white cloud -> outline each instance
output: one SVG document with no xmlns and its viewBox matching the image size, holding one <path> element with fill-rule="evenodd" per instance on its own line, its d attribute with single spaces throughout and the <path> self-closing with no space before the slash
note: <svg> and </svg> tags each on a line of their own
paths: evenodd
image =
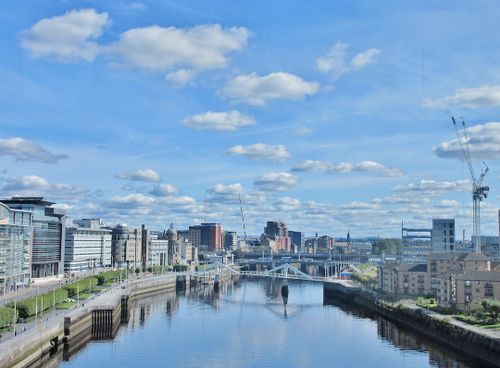
<svg viewBox="0 0 500 368">
<path fill-rule="evenodd" d="M 258 188 L 263 191 L 285 191 L 289 190 L 293 187 L 298 183 L 298 178 L 290 173 L 284 172 L 280 172 L 276 173 L 269 173 L 261 175 L 255 180 L 254 185 Z"/>
<path fill-rule="evenodd" d="M 177 87 L 183 87 L 189 84 L 197 75 L 197 74 L 194 70 L 190 69 L 179 69 L 166 75 L 165 79 L 174 86 Z"/>
<path fill-rule="evenodd" d="M 117 178 L 127 180 L 138 181 L 153 182 L 157 182 L 161 180 L 160 175 L 155 171 L 151 169 L 146 169 L 142 170 L 140 169 L 133 172 L 124 173 L 116 175 L 114 176 Z"/>
<path fill-rule="evenodd" d="M 484 85 L 474 88 L 463 88 L 455 90 L 454 94 L 440 99 L 423 99 L 422 106 L 431 108 L 433 107 L 442 108 L 455 105 L 473 108 L 486 107 L 496 107 L 500 106 L 500 85 Z"/>
<path fill-rule="evenodd" d="M 467 134 L 469 138 L 469 144 L 471 147 L 471 154 L 474 159 L 489 159 L 496 160 L 500 159 L 500 122 L 490 122 L 488 123 L 467 128 Z M 449 141 L 441 143 L 433 148 L 434 153 L 440 157 L 455 158 L 463 159 L 463 154 L 457 138 Z"/>
<path fill-rule="evenodd" d="M 313 130 L 309 128 L 304 126 L 305 127 L 300 127 L 296 129 L 296 134 L 300 136 L 304 136 L 311 135 L 313 132 Z"/>
<path fill-rule="evenodd" d="M 130 194 L 123 196 L 114 196 L 107 200 L 106 204 L 113 208 L 121 208 L 125 209 L 130 208 L 147 207 L 152 206 L 155 202 L 153 198 L 146 196 L 142 194 Z"/>
<path fill-rule="evenodd" d="M 247 146 L 237 145 L 230 148 L 224 153 L 234 155 L 239 155 L 246 156 L 253 159 L 265 159 L 275 161 L 287 161 L 291 156 L 284 145 L 271 145 L 258 143 L 251 145 Z"/>
<path fill-rule="evenodd" d="M 315 82 L 308 82 L 295 75 L 283 72 L 275 72 L 262 77 L 254 73 L 239 76 L 227 82 L 220 94 L 225 97 L 232 99 L 236 101 L 258 106 L 266 104 L 268 100 L 274 99 L 295 100 L 302 99 L 308 95 L 313 95 L 319 90 L 319 85 Z"/>
<path fill-rule="evenodd" d="M 17 161 L 35 161 L 49 163 L 57 163 L 59 160 L 68 158 L 68 156 L 63 154 L 53 154 L 36 143 L 20 138 L 10 138 L 6 139 L 0 139 L 0 155 L 7 155 L 14 156 Z"/>
<path fill-rule="evenodd" d="M 439 207 L 448 208 L 455 208 L 460 207 L 460 203 L 458 201 L 454 200 L 448 200 L 444 199 L 446 200 L 441 200 L 439 203 Z"/>
<path fill-rule="evenodd" d="M 45 178 L 35 175 L 25 175 L 21 176 L 11 177 L 6 179 L 2 188 L 2 191 L 7 192 L 11 195 L 31 195 L 35 196 L 39 195 L 44 196 L 48 195 L 54 198 L 73 198 L 88 194 L 88 189 L 83 188 L 67 184 L 51 183 Z"/>
<path fill-rule="evenodd" d="M 177 83 L 185 83 L 190 80 L 194 72 L 199 71 L 223 68 L 227 66 L 227 53 L 240 50 L 246 47 L 250 32 L 244 27 L 223 28 L 219 24 L 207 25 L 200 25 L 185 29 L 170 27 L 153 26 L 131 29 L 121 34 L 119 41 L 107 47 L 107 51 L 113 55 L 119 56 L 125 66 L 151 71 L 163 72 L 174 71 L 167 76 L 168 80 Z"/>
<path fill-rule="evenodd" d="M 255 124 L 255 120 L 253 117 L 246 115 L 234 110 L 227 112 L 215 112 L 209 111 L 205 113 L 195 115 L 184 120 L 183 124 L 199 130 L 231 131 L 234 131 L 244 126 Z"/>
<path fill-rule="evenodd" d="M 471 182 L 468 180 L 444 181 L 425 180 L 421 180 L 420 182 L 407 184 L 408 185 L 398 185 L 391 190 L 398 192 L 424 192 L 433 194 L 444 193 L 454 191 L 467 191 L 471 189 Z"/>
<path fill-rule="evenodd" d="M 402 175 L 401 171 L 397 169 L 384 166 L 384 165 L 374 161 L 363 161 L 355 164 L 348 162 L 335 163 L 313 160 L 305 160 L 295 165 L 292 169 L 292 171 L 320 171 L 332 174 L 335 173 L 349 173 L 354 171 L 361 172 L 368 172 L 378 176 L 388 176 L 390 177 Z"/>
<path fill-rule="evenodd" d="M 371 48 L 357 54 L 348 62 L 348 54 L 349 44 L 341 42 L 337 42 L 325 56 L 319 57 L 316 61 L 316 68 L 323 73 L 331 73 L 336 77 L 338 77 L 349 72 L 361 69 L 374 61 L 377 56 L 381 53 L 381 49 Z"/>
<path fill-rule="evenodd" d="M 277 200 L 274 204 L 275 208 L 280 211 L 292 211 L 300 209 L 301 203 L 298 199 L 289 197 L 284 197 Z"/>
<path fill-rule="evenodd" d="M 52 57 L 64 61 L 71 61 L 81 59 L 88 61 L 93 61 L 99 51 L 99 45 L 94 41 L 101 36 L 104 28 L 111 23 L 107 13 L 98 13 L 93 9 L 70 10 L 63 15 L 40 20 L 28 30 L 24 31 L 21 35 L 21 46 L 26 49 L 35 57 Z"/>
<path fill-rule="evenodd" d="M 164 184 L 160 184 L 155 186 L 150 190 L 149 194 L 160 197 L 169 196 L 178 193 L 178 188 L 171 184 L 165 183 Z"/>
<path fill-rule="evenodd" d="M 241 184 L 239 183 L 232 184 L 226 185 L 219 183 L 207 189 L 208 196 L 206 199 L 207 202 L 216 203 L 235 203 L 239 202 L 239 196 L 244 194 L 245 192 Z"/>
</svg>

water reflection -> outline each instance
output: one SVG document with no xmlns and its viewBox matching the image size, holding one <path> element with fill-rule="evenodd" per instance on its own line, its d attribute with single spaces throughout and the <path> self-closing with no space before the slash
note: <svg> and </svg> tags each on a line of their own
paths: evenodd
<svg viewBox="0 0 500 368">
<path fill-rule="evenodd" d="M 211 285 L 185 290 L 181 293 L 169 293 L 136 300 L 130 305 L 130 317 L 128 323 L 121 327 L 116 338 L 109 341 L 92 342 L 66 362 L 58 363 L 60 367 L 119 367 L 124 368 L 140 366 L 144 363 L 141 357 L 148 357 L 147 368 L 170 366 L 175 367 L 210 367 L 214 366 L 235 367 L 308 367 L 327 366 L 344 367 L 384 365 L 388 368 L 397 367 L 424 367 L 428 366 L 465 368 L 477 366 L 454 353 L 365 310 L 323 299 L 322 286 L 319 284 L 289 281 L 287 294 L 282 279 L 243 279 L 221 283 L 218 290 Z"/>
</svg>

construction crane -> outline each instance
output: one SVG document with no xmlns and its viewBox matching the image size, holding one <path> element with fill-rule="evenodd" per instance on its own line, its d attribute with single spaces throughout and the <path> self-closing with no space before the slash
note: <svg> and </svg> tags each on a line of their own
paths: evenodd
<svg viewBox="0 0 500 368">
<path fill-rule="evenodd" d="M 246 248 L 247 244 L 247 240 L 246 225 L 243 208 L 241 197 L 241 195 L 238 195 L 238 200 L 239 198 L 241 217 L 243 230 L 244 232 L 244 248 Z"/>
<path fill-rule="evenodd" d="M 461 117 L 461 125 L 460 127 L 453 115 L 451 115 L 451 119 L 466 163 L 468 167 L 471 178 L 472 184 L 473 214 L 473 228 L 472 239 L 475 240 L 475 252 L 477 253 L 481 252 L 481 242 L 480 219 L 480 204 L 483 199 L 486 199 L 489 191 L 489 187 L 483 184 L 484 179 L 489 170 L 484 161 L 483 162 L 484 168 L 482 168 L 479 178 L 476 177 L 472 162 L 470 146 L 470 141 L 464 119 Z"/>
</svg>

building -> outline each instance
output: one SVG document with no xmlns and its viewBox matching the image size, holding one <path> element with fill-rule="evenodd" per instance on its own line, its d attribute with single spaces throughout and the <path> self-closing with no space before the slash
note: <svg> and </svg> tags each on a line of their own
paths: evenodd
<svg viewBox="0 0 500 368">
<path fill-rule="evenodd" d="M 189 226 L 188 235 L 188 239 L 191 245 L 197 248 L 200 248 L 202 244 L 201 242 L 202 236 L 202 226 L 200 225 L 196 225 L 192 226 Z"/>
<path fill-rule="evenodd" d="M 428 256 L 427 262 L 431 284 L 431 290 L 434 295 L 438 295 L 441 287 L 440 284 L 440 279 L 450 274 L 455 274 L 473 271 L 491 271 L 491 260 L 482 253 L 433 253 Z"/>
<path fill-rule="evenodd" d="M 223 231 L 223 241 L 224 249 L 229 250 L 236 250 L 238 246 L 238 237 L 236 232 L 232 231 Z"/>
<path fill-rule="evenodd" d="M 447 308 L 455 308 L 459 310 L 466 310 L 469 305 L 475 300 L 490 299 L 500 300 L 500 272 L 482 271 L 470 271 L 460 274 L 450 274 L 444 275 L 441 280 L 440 292 L 438 294 L 438 301 L 441 306 Z"/>
<path fill-rule="evenodd" d="M 201 242 L 202 246 L 207 246 L 207 250 L 210 252 L 218 252 L 222 251 L 223 247 L 222 238 L 222 228 L 220 223 L 201 223 Z"/>
<path fill-rule="evenodd" d="M 51 206 L 55 203 L 46 201 L 43 197 L 11 197 L 13 198 L 0 200 L 11 209 L 16 209 L 26 211 L 30 211 L 33 213 L 32 222 L 33 232 L 31 258 L 31 274 L 32 278 L 40 278 L 61 275 L 64 271 L 64 261 L 66 217 L 64 211 Z"/>
<path fill-rule="evenodd" d="M 142 223 L 141 230 L 141 263 L 143 268 L 146 268 L 148 264 L 149 258 L 149 253 L 148 255 L 150 245 L 151 235 L 150 230 L 146 228 L 147 227 L 143 224 Z"/>
<path fill-rule="evenodd" d="M 116 224 L 116 227 L 112 229 L 112 262 L 114 267 L 140 267 L 142 263 L 141 257 L 142 251 L 142 229 L 131 229 L 124 223 Z"/>
<path fill-rule="evenodd" d="M 175 265 L 180 263 L 181 253 L 181 243 L 179 240 L 177 232 L 174 226 L 172 222 L 169 228 L 166 233 L 166 237 L 168 241 L 168 265 Z"/>
<path fill-rule="evenodd" d="M 76 221 L 67 226 L 65 234 L 65 257 L 64 268 L 65 272 L 74 272 L 85 271 L 91 269 L 103 268 L 112 266 L 112 230 L 104 227 L 101 219 L 85 219 Z"/>
<path fill-rule="evenodd" d="M 33 212 L 13 209 L 0 202 L 0 295 L 17 291 L 19 288 L 28 287 L 30 283 L 31 273 L 32 224 L 32 220 Z"/>
<path fill-rule="evenodd" d="M 150 234 L 149 244 L 148 248 L 148 266 L 168 266 L 168 240 L 163 238 L 158 234 Z"/>
<path fill-rule="evenodd" d="M 370 255 L 372 252 L 372 243 L 370 242 L 352 242 L 351 249 L 352 254 L 363 254 Z"/>
<path fill-rule="evenodd" d="M 428 255 L 432 250 L 431 239 L 432 229 L 416 228 L 405 228 L 402 222 L 402 260 L 406 263 L 425 263 Z"/>
<path fill-rule="evenodd" d="M 318 247 L 320 248 L 324 248 L 329 249 L 333 248 L 335 241 L 333 238 L 327 235 L 324 235 L 318 238 Z"/>
<path fill-rule="evenodd" d="M 290 238 L 291 246 L 293 250 L 300 254 L 301 253 L 303 249 L 304 235 L 302 232 L 292 231 L 288 231 L 288 237 Z"/>
<path fill-rule="evenodd" d="M 432 253 L 446 253 L 455 251 L 455 219 L 433 219 L 432 222 L 431 241 Z"/>
<path fill-rule="evenodd" d="M 264 227 L 264 232 L 265 236 L 269 238 L 280 237 L 288 237 L 288 232 L 287 227 L 285 223 L 281 221 L 268 221 L 265 228 Z"/>
<path fill-rule="evenodd" d="M 378 268 L 378 286 L 379 290 L 388 293 L 415 295 L 424 295 L 430 293 L 431 286 L 426 264 L 392 263 L 388 263 Z"/>
</svg>

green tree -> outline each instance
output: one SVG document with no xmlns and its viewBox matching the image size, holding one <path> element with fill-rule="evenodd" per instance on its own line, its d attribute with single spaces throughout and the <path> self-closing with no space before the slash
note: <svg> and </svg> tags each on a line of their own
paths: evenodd
<svg viewBox="0 0 500 368">
<path fill-rule="evenodd" d="M 379 255 L 383 252 L 387 255 L 396 255 L 401 254 L 402 244 L 401 239 L 387 238 L 382 239 L 377 239 L 372 242 L 372 253 Z"/>
</svg>

